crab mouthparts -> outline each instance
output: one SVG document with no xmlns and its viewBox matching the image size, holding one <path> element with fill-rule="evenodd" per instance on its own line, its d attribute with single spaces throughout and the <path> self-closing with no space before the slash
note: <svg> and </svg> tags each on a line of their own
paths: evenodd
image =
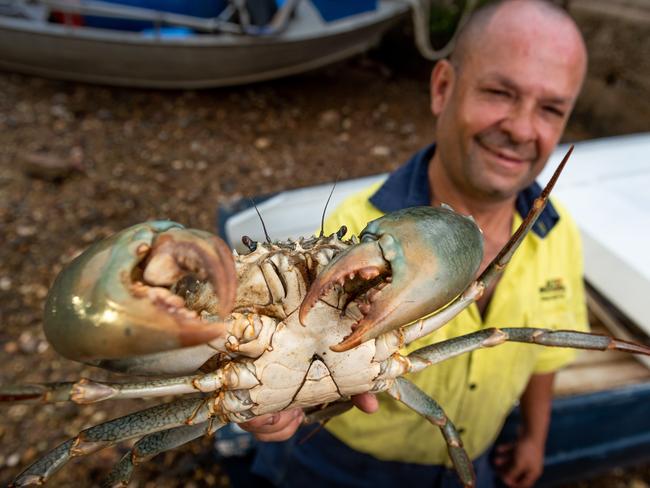
<svg viewBox="0 0 650 488">
<path fill-rule="evenodd" d="M 301 324 L 305 325 L 310 310 L 337 285 L 348 295 L 344 310 L 352 303 L 356 304 L 361 317 L 352 325 L 351 332 L 341 343 L 331 347 L 333 351 L 339 352 L 350 349 L 361 343 L 361 337 L 376 321 L 384 316 L 386 312 L 377 303 L 382 297 L 384 289 L 389 288 L 392 278 L 390 265 L 380 253 L 373 252 L 368 253 L 366 249 L 356 248 L 348 252 L 333 262 L 319 275 L 310 288 L 300 307 L 299 318 Z"/>
</svg>

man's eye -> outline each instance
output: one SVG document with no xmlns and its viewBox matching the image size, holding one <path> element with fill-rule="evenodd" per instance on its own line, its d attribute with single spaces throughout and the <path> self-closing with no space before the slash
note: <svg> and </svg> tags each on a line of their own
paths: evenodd
<svg viewBox="0 0 650 488">
<path fill-rule="evenodd" d="M 544 105 L 543 110 L 548 113 L 555 116 L 562 117 L 565 115 L 565 111 L 561 109 L 554 106 L 545 106 Z"/>
<path fill-rule="evenodd" d="M 494 88 L 489 88 L 485 91 L 491 95 L 494 95 L 498 97 L 506 98 L 510 98 L 511 96 L 510 92 L 509 92 L 505 90 Z"/>
</svg>

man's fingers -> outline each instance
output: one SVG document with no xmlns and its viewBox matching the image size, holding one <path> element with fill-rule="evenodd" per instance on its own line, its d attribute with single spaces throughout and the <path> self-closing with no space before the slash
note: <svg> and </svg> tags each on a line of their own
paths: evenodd
<svg viewBox="0 0 650 488">
<path fill-rule="evenodd" d="M 266 433 L 255 434 L 256 439 L 263 442 L 280 442 L 285 441 L 292 437 L 298 429 L 301 424 L 303 420 L 303 415 L 299 415 L 296 417 L 292 418 L 286 426 L 280 430 L 275 432 L 266 434 Z"/>
<path fill-rule="evenodd" d="M 507 464 L 510 460 L 511 459 L 509 456 L 503 455 L 495 455 L 493 459 L 493 461 L 494 465 L 500 468 Z"/>
<path fill-rule="evenodd" d="M 535 470 L 530 470 L 525 472 L 523 476 L 519 479 L 516 486 L 519 488 L 528 488 L 534 485 L 535 481 L 539 478 L 541 474 Z"/>
<path fill-rule="evenodd" d="M 514 443 L 508 443 L 506 444 L 501 444 L 495 447 L 494 454 L 493 462 L 496 467 L 501 468 L 512 463 L 513 456 L 515 445 Z"/>
<path fill-rule="evenodd" d="M 361 410 L 366 413 L 373 413 L 377 411 L 379 407 L 378 401 L 375 395 L 370 393 L 362 393 L 364 394 L 355 395 L 351 397 L 351 399 L 354 405 Z"/>
<path fill-rule="evenodd" d="M 502 476 L 504 482 L 507 486 L 512 488 L 519 487 L 522 478 L 526 475 L 527 471 L 526 467 L 516 463 Z"/>
<path fill-rule="evenodd" d="M 243 423 L 239 424 L 241 428 L 256 435 L 267 435 L 282 431 L 289 425 L 297 420 L 298 420 L 297 425 L 303 419 L 303 413 L 301 409 L 293 409 L 286 411 L 264 415 Z"/>
<path fill-rule="evenodd" d="M 497 445 L 495 449 L 496 453 L 500 454 L 511 451 L 513 450 L 516 444 L 513 442 L 509 442 L 511 443 L 506 443 Z"/>
</svg>

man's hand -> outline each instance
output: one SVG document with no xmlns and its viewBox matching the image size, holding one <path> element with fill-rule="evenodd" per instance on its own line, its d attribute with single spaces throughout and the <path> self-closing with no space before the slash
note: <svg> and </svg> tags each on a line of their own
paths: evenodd
<svg viewBox="0 0 650 488">
<path fill-rule="evenodd" d="M 528 488 L 532 486 L 542 474 L 544 462 L 544 445 L 529 438 L 522 437 L 515 443 L 505 444 L 497 446 L 494 463 L 504 483 L 511 488 Z"/>
<path fill-rule="evenodd" d="M 294 409 L 271 414 L 263 415 L 247 422 L 239 424 L 241 428 L 253 434 L 257 440 L 265 442 L 279 442 L 284 441 L 293 436 L 304 418 L 304 415 L 301 409 Z M 375 395 L 368 393 L 352 396 L 352 401 L 355 406 L 366 413 L 374 413 L 378 408 L 378 402 Z"/>
<path fill-rule="evenodd" d="M 544 453 L 550 418 L 554 373 L 533 374 L 520 400 L 522 419 L 520 435 L 515 443 L 497 446 L 494 462 L 503 481 L 509 488 L 527 488 L 533 485 L 543 472 L 544 464 Z"/>
</svg>

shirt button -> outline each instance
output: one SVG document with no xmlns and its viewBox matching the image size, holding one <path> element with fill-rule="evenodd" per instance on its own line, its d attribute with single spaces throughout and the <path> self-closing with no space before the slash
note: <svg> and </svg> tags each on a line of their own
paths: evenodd
<svg viewBox="0 0 650 488">
<path fill-rule="evenodd" d="M 475 390 L 477 388 L 477 384 L 475 383 L 470 383 L 469 386 L 469 390 Z"/>
</svg>

